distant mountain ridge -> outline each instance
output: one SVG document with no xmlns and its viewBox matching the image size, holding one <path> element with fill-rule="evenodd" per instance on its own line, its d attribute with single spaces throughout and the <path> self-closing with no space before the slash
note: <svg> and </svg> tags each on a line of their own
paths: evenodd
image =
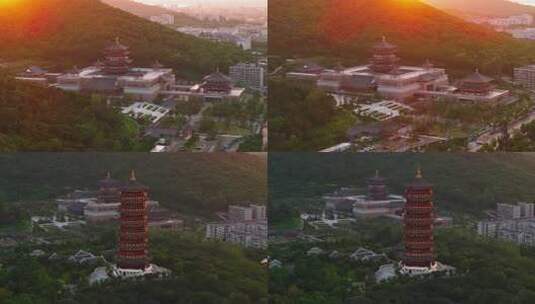
<svg viewBox="0 0 535 304">
<path fill-rule="evenodd" d="M 535 61 L 534 44 L 515 40 L 510 36 L 460 19 L 418 0 L 295 0 L 290 2 L 283 0 L 270 0 L 269 5 L 269 52 L 273 55 L 307 57 L 322 56 L 336 59 L 340 57 L 344 64 L 352 64 L 366 62 L 370 54 L 371 47 L 384 35 L 393 43 L 399 45 L 401 58 L 407 63 L 422 64 L 427 58 L 438 64 L 467 72 L 478 66 L 485 71 L 497 72 L 510 70 L 514 65 Z"/>
<path fill-rule="evenodd" d="M 514 15 L 525 14 L 525 13 L 535 15 L 535 7 L 507 0 L 429 0 L 423 0 L 426 2 L 440 9 L 458 11 L 458 12 L 476 15 L 491 16 L 498 16 L 502 17 Z"/>
</svg>

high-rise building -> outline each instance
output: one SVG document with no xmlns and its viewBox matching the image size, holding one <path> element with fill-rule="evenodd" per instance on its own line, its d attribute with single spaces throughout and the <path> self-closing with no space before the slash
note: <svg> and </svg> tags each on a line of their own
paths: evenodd
<svg viewBox="0 0 535 304">
<path fill-rule="evenodd" d="M 236 84 L 240 86 L 252 88 L 258 90 L 263 90 L 265 86 L 265 71 L 264 67 L 256 64 L 250 63 L 239 63 L 229 68 L 229 76 Z"/>
<path fill-rule="evenodd" d="M 433 224 L 434 219 L 433 202 L 433 186 L 424 180 L 420 169 L 418 169 L 416 179 L 408 185 L 405 192 L 406 200 L 404 219 L 404 241 L 405 251 L 402 259 L 403 271 L 410 275 L 431 272 L 436 267 L 436 263 L 434 251 Z"/>
<path fill-rule="evenodd" d="M 123 186 L 120 199 L 121 203 L 120 212 L 120 224 L 118 262 L 117 264 L 119 269 L 136 270 L 144 270 L 149 267 L 148 248 L 148 198 L 149 188 L 136 181 L 135 172 L 132 170 L 130 180 Z"/>
<path fill-rule="evenodd" d="M 521 85 L 526 88 L 531 90 L 535 89 L 535 65 L 528 65 L 523 67 L 515 68 L 514 71 L 514 82 Z"/>
</svg>

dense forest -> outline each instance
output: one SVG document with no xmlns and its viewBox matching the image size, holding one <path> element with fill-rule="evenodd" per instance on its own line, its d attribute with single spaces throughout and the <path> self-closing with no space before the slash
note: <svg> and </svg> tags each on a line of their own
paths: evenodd
<svg viewBox="0 0 535 304">
<path fill-rule="evenodd" d="M 126 180 L 131 169 L 135 169 L 138 180 L 149 187 L 151 199 L 159 200 L 163 206 L 180 212 L 208 217 L 212 217 L 216 211 L 224 211 L 229 204 L 247 202 L 266 203 L 267 192 L 266 160 L 263 156 L 242 153 L 172 154 L 118 153 L 114 154 L 98 153 L 29 153 L 25 154 L 5 154 L 0 157 L 0 200 L 8 202 L 15 200 L 41 200 L 53 198 L 76 189 L 96 189 L 98 181 L 104 178 L 108 170 L 117 180 Z"/>
<path fill-rule="evenodd" d="M 105 99 L 98 96 L 88 96 L 64 92 L 54 89 L 45 88 L 14 80 L 12 77 L 0 74 L 0 139 L 0 152 L 21 151 L 149 151 L 152 144 L 139 138 L 139 130 L 136 122 L 108 106 Z"/>
<path fill-rule="evenodd" d="M 217 304 L 252 304 L 267 303 L 267 273 L 258 261 L 263 257 L 261 252 L 247 251 L 236 246 L 214 241 L 207 241 L 197 235 L 186 233 L 167 233 L 161 232 L 150 236 L 150 253 L 153 263 L 167 268 L 173 272 L 171 278 L 164 280 L 150 279 L 139 281 L 112 280 L 97 286 L 88 286 L 87 277 L 97 265 L 71 263 L 61 259 L 53 260 L 28 256 L 30 247 L 21 246 L 12 251 L 0 252 L 0 262 L 9 263 L 10 267 L 0 267 L 0 304 L 50 304 L 54 303 L 71 304 L 123 304 Z M 48 252 L 53 250 L 61 256 L 74 253 L 80 248 L 95 246 L 114 249 L 116 234 L 112 231 L 90 231 L 91 240 L 71 240 L 59 246 L 41 247 Z M 77 285 L 74 291 L 68 289 L 69 284 Z"/>
<path fill-rule="evenodd" d="M 377 169 L 386 178 L 390 192 L 402 194 L 406 184 L 413 180 L 418 163 L 422 167 L 425 179 L 434 184 L 435 194 L 435 205 L 442 211 L 449 211 L 459 214 L 468 214 L 481 217 L 485 209 L 494 209 L 497 203 L 514 203 L 520 201 L 533 201 L 535 197 L 534 181 L 535 173 L 535 157 L 530 154 L 505 153 L 501 154 L 448 154 L 444 153 L 408 154 L 385 153 L 333 154 L 298 153 L 294 155 L 279 153 L 271 153 L 269 165 L 270 221 L 274 223 L 287 221 L 291 217 L 295 217 L 300 209 L 309 208 L 314 201 L 317 206 L 321 206 L 321 196 L 343 186 L 355 186 L 365 193 L 366 189 L 366 181 Z"/>
<path fill-rule="evenodd" d="M 271 79 L 269 83 L 269 111 L 268 109 L 270 140 L 269 151 L 316 151 L 330 147 L 347 140 L 346 131 L 354 125 L 357 121 L 356 117 L 349 112 L 336 107 L 334 99 L 318 89 L 312 89 L 305 84 L 276 79 Z"/>
<path fill-rule="evenodd" d="M 0 32 L 0 58 L 6 61 L 45 62 L 45 66 L 53 70 L 70 69 L 75 65 L 82 66 L 92 63 L 101 58 L 103 48 L 119 36 L 122 43 L 130 47 L 135 64 L 143 66 L 150 65 L 157 61 L 174 69 L 179 76 L 188 77 L 199 77 L 218 68 L 225 69 L 233 63 L 247 59 L 248 54 L 232 44 L 216 43 L 189 36 L 102 3 L 98 0 L 21 0 L 18 5 L 3 7 L 0 13 L 0 23 L 10 25 Z"/>
<path fill-rule="evenodd" d="M 311 257 L 306 255 L 307 250 L 316 245 L 328 250 L 335 249 L 344 254 L 350 254 L 361 245 L 381 252 L 400 245 L 401 233 L 399 223 L 388 223 L 384 221 L 379 221 L 354 235 L 338 238 L 334 242 L 315 244 L 295 242 L 287 246 L 277 245 L 270 246 L 270 254 L 278 258 L 282 257 L 285 267 L 272 270 L 270 276 L 270 304 L 328 304 L 335 303 L 358 304 L 483 304 L 491 303 L 502 304 L 527 304 L 535 302 L 535 250 L 518 246 L 507 242 L 481 239 L 473 232 L 463 228 L 458 228 L 438 230 L 435 234 L 436 253 L 440 262 L 456 267 L 456 276 L 421 279 L 402 278 L 383 284 L 376 284 L 373 275 L 381 263 L 369 263 L 349 262 L 345 259 L 331 259 L 325 256 Z M 357 288 L 359 282 L 364 290 Z M 362 237 L 367 233 L 371 237 Z"/>
<path fill-rule="evenodd" d="M 272 56 L 293 57 L 310 57 L 321 56 L 330 58 L 333 64 L 339 63 L 346 65 L 366 62 L 370 54 L 370 47 L 384 35 L 393 43 L 400 47 L 400 56 L 405 64 L 422 64 L 427 58 L 439 66 L 444 66 L 452 70 L 460 70 L 465 73 L 478 67 L 487 73 L 496 74 L 502 72 L 510 73 L 513 66 L 533 61 L 535 57 L 535 43 L 515 40 L 507 34 L 499 33 L 487 28 L 466 22 L 450 15 L 420 1 L 378 0 L 298 0 L 289 2 L 284 0 L 269 1 L 269 51 Z"/>
</svg>

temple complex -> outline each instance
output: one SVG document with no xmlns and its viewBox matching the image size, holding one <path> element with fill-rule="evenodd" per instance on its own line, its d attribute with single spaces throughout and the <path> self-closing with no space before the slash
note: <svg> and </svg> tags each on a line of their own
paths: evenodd
<svg viewBox="0 0 535 304">
<path fill-rule="evenodd" d="M 119 98 L 125 96 L 137 102 L 139 106 L 145 106 L 144 101 L 149 103 L 160 97 L 175 98 L 179 100 L 188 100 L 192 98 L 199 98 L 204 101 L 239 100 L 245 92 L 245 88 L 237 87 L 231 78 L 218 71 L 204 77 L 200 83 L 183 85 L 177 82 L 173 70 L 165 67 L 157 61 L 149 67 L 133 67 L 129 47 L 123 45 L 117 37 L 114 42 L 103 49 L 103 58 L 90 66 L 81 69 L 75 68 L 64 73 L 49 73 L 37 67 L 32 67 L 21 73 L 15 79 L 35 83 L 43 86 L 54 87 L 67 91 L 96 94 Z"/>
<path fill-rule="evenodd" d="M 467 102 L 498 102 L 509 96 L 509 91 L 496 89 L 491 83 L 493 79 L 477 72 L 459 81 L 458 86 L 451 86 L 445 69 L 435 67 L 428 59 L 420 66 L 408 66 L 400 64 L 401 60 L 397 55 L 398 48 L 384 37 L 381 41 L 373 46 L 368 64 L 348 68 L 324 69 L 320 71 L 309 72 L 301 70 L 287 73 L 287 77 L 301 80 L 314 81 L 317 86 L 333 96 L 338 106 L 353 102 L 356 97 L 371 97 L 378 93 L 383 99 L 403 102 L 413 98 Z"/>
<path fill-rule="evenodd" d="M 175 82 L 175 77 L 172 70 L 157 66 L 146 68 L 131 67 L 131 62 L 129 48 L 121 43 L 117 37 L 116 41 L 104 49 L 104 62 L 98 61 L 93 65 L 82 69 L 75 69 L 56 78 L 57 82 L 54 86 L 66 91 L 87 92 L 116 96 L 128 95 L 136 100 L 153 101 L 162 91 L 170 89 Z"/>
</svg>

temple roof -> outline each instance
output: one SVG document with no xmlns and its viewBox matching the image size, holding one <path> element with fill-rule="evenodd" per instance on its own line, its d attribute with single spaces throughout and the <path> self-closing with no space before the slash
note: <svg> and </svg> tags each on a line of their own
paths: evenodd
<svg viewBox="0 0 535 304">
<path fill-rule="evenodd" d="M 231 83 L 232 82 L 231 78 L 218 71 L 204 77 L 203 80 L 203 81 L 216 82 L 227 82 Z"/>
<path fill-rule="evenodd" d="M 462 82 L 479 83 L 489 83 L 493 81 L 494 79 L 481 74 L 477 68 L 476 71 L 472 74 L 461 80 Z"/>
</svg>

